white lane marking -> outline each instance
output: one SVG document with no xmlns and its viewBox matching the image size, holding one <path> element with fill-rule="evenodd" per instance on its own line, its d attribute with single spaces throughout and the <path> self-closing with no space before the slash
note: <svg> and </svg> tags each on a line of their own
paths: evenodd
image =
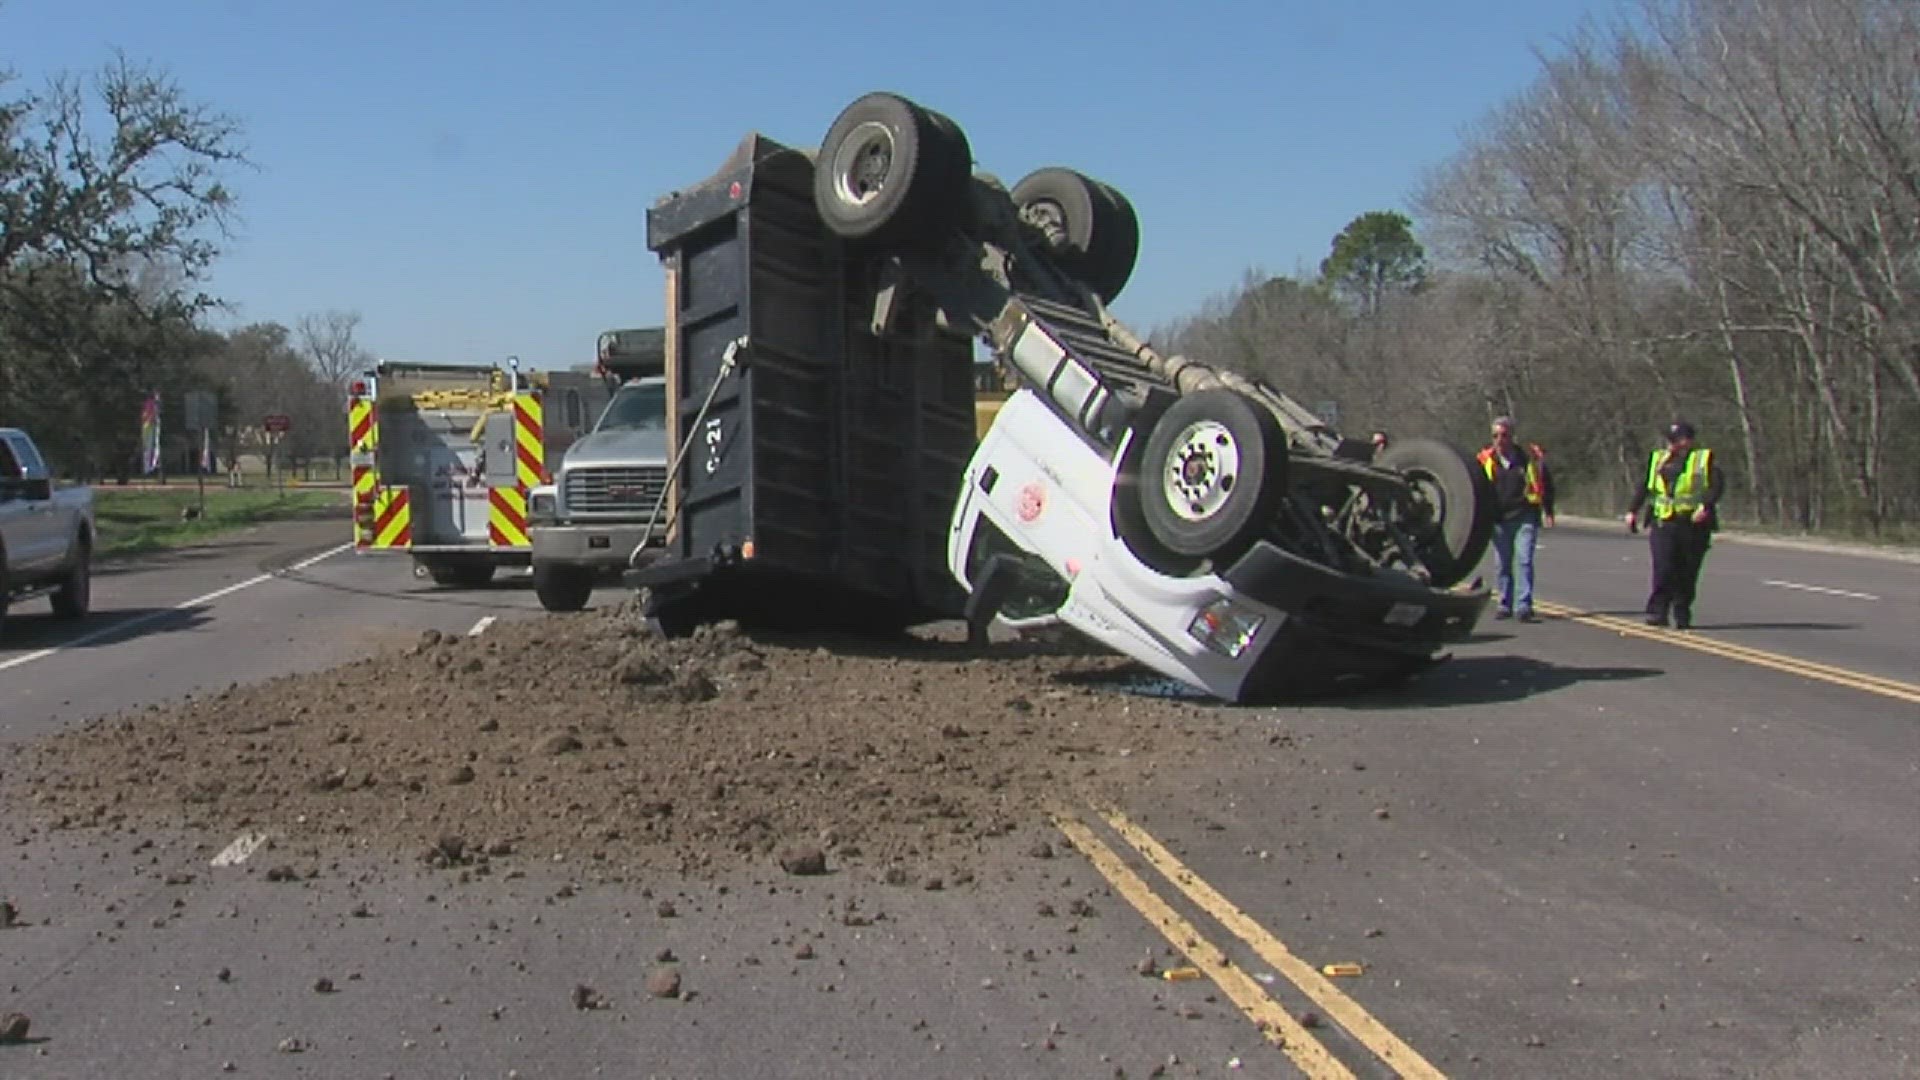
<svg viewBox="0 0 1920 1080">
<path fill-rule="evenodd" d="M 341 544 L 292 565 L 281 572 L 286 573 L 298 572 L 343 552 L 349 549 L 354 545 L 350 542 Z"/>
<path fill-rule="evenodd" d="M 352 548 L 352 543 L 344 543 L 277 572 L 261 574 L 215 591 L 177 604 L 170 608 L 114 623 L 65 643 L 0 662 L 1 672 L 52 655 L 62 650 L 85 646 L 102 639 L 204 604 L 285 574 L 299 571 Z"/>
<path fill-rule="evenodd" d="M 245 833 L 237 838 L 211 860 L 210 865 L 216 867 L 238 865 L 244 862 L 262 846 L 268 838 L 265 833 Z"/>
<path fill-rule="evenodd" d="M 1878 601 L 1881 597 L 1872 594 L 1779 580 L 1764 580 L 1763 584 L 1771 586 L 1870 601 Z"/>
<path fill-rule="evenodd" d="M 481 617 L 468 632 L 468 636 L 479 636 L 485 632 L 496 620 L 496 616 L 490 616 Z"/>
<path fill-rule="evenodd" d="M 53 655 L 56 649 L 48 648 L 19 656 L 0 663 L 0 670 L 4 670 Z"/>
</svg>

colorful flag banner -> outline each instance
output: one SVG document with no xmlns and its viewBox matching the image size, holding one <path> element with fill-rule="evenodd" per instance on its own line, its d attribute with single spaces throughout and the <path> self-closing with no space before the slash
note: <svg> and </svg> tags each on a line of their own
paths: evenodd
<svg viewBox="0 0 1920 1080">
<path fill-rule="evenodd" d="M 149 395 L 143 405 L 141 417 L 141 470 L 144 475 L 158 472 L 161 464 L 160 452 L 160 398 L 158 392 Z"/>
</svg>

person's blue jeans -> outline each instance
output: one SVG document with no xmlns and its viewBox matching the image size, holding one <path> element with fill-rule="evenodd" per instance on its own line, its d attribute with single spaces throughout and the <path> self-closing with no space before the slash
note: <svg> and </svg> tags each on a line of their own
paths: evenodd
<svg viewBox="0 0 1920 1080">
<path fill-rule="evenodd" d="M 1496 594 L 1500 610 L 1525 614 L 1533 610 L 1534 556 L 1541 518 L 1537 513 L 1527 513 L 1516 518 L 1497 521 L 1494 528 L 1492 544 L 1496 558 Z"/>
</svg>

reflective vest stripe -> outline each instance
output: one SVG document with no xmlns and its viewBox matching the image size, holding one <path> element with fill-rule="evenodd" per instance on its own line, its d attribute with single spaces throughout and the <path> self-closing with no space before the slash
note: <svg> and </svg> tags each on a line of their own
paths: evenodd
<svg viewBox="0 0 1920 1080">
<path fill-rule="evenodd" d="M 1647 485 L 1651 497 L 1653 517 L 1657 520 L 1665 520 L 1678 515 L 1690 515 L 1702 507 L 1709 480 L 1711 450 L 1696 448 L 1690 451 L 1671 491 L 1667 490 L 1661 472 L 1670 455 L 1671 451 L 1656 451 L 1651 455 Z"/>
<path fill-rule="evenodd" d="M 1538 465 L 1544 454 L 1536 444 L 1529 444 L 1526 451 L 1524 496 L 1529 504 L 1539 506 L 1543 504 L 1545 496 L 1545 485 Z M 1478 458 L 1489 480 L 1495 479 L 1497 463 L 1496 455 L 1490 446 L 1479 452 Z"/>
</svg>

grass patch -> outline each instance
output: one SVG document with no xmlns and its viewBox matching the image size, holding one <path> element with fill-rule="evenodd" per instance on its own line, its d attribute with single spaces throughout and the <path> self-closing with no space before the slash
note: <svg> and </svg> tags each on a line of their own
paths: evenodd
<svg viewBox="0 0 1920 1080">
<path fill-rule="evenodd" d="M 191 520 L 183 520 L 183 510 L 199 506 L 199 495 L 192 487 L 175 490 L 129 490 L 95 486 L 94 494 L 98 539 L 97 554 L 103 557 L 122 556 L 175 548 L 260 523 L 332 510 L 346 516 L 344 493 L 334 490 L 255 491 L 207 488 L 205 515 Z"/>
</svg>

